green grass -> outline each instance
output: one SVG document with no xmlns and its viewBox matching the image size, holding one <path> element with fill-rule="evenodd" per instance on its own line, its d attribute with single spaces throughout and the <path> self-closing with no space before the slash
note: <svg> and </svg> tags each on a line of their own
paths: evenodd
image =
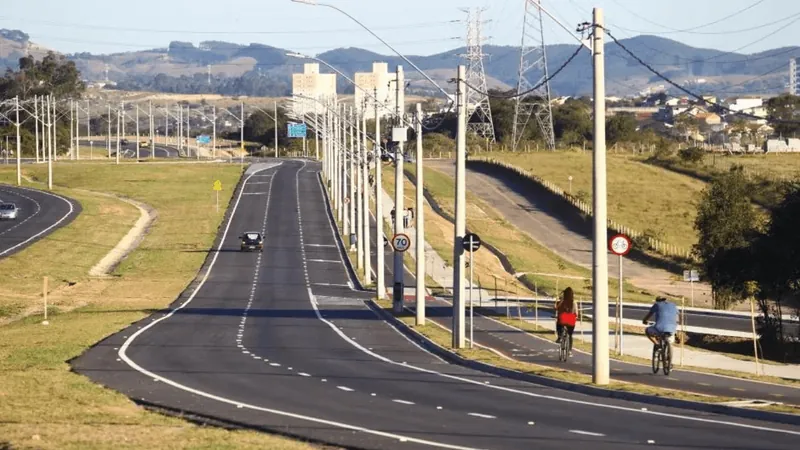
<svg viewBox="0 0 800 450">
<path fill-rule="evenodd" d="M 688 250 L 698 240 L 693 225 L 696 214 L 696 198 L 706 185 L 702 181 L 647 164 L 630 155 L 617 155 L 609 153 L 607 160 L 608 212 L 610 219 L 641 232 L 646 232 L 665 242 Z M 570 192 L 569 176 L 573 176 L 571 193 L 591 205 L 592 193 L 592 152 L 558 151 L 514 154 L 510 153 L 488 153 L 479 155 L 502 161 L 528 171 L 559 186 L 566 192 Z"/>
<path fill-rule="evenodd" d="M 497 249 L 507 257 L 517 272 L 528 272 L 523 276 L 536 285 L 539 293 L 545 292 L 551 294 L 564 289 L 568 285 L 572 286 L 578 298 L 589 298 L 591 294 L 590 282 L 591 272 L 560 257 L 505 220 L 500 213 L 477 197 L 467 193 L 467 228 L 478 234 L 483 240 Z M 436 170 L 425 169 L 425 188 L 445 212 L 454 216 L 454 183 L 450 177 Z M 434 212 L 428 208 L 429 213 L 426 217 L 426 232 L 427 238 L 433 247 L 448 264 L 452 266 L 452 223 L 441 218 L 433 227 L 442 227 L 450 233 L 434 234 L 429 233 L 428 219 L 437 219 L 431 216 Z M 491 292 L 495 289 L 493 276 L 502 273 L 507 276 L 500 278 L 499 288 L 515 280 L 507 275 L 495 257 L 487 250 L 481 249 L 474 255 L 491 260 L 493 264 L 476 264 L 476 273 L 483 281 L 482 285 Z M 626 282 L 625 287 L 625 301 L 635 301 L 650 302 L 651 297 Z M 527 289 L 513 284 L 513 289 L 506 289 L 511 295 L 530 294 Z M 394 173 L 386 173 L 388 190 L 393 191 Z M 407 195 L 413 197 L 416 187 L 407 181 L 406 186 Z M 617 292 L 618 280 L 611 279 L 609 285 L 612 292 Z M 407 167 L 406 172 L 414 176 L 416 170 L 412 167 Z M 531 275 L 531 273 L 553 274 L 555 276 Z M 563 277 L 573 277 L 559 280 L 555 275 Z"/>
<path fill-rule="evenodd" d="M 0 261 L 0 309 L 36 313 L 0 326 L 0 448 L 5 441 L 15 448 L 76 449 L 122 447 L 136 449 L 169 448 L 255 448 L 310 449 L 309 445 L 262 434 L 197 426 L 185 421 L 146 411 L 121 394 L 92 383 L 89 379 L 71 372 L 66 361 L 77 356 L 96 342 L 172 302 L 195 276 L 213 242 L 224 213 L 214 211 L 213 179 L 223 180 L 222 212 L 240 175 L 238 165 L 121 165 L 80 163 L 57 165 L 54 171 L 57 191 L 80 201 L 85 209 L 76 221 L 16 255 Z M 116 199 L 96 196 L 77 189 L 115 193 L 144 202 L 158 210 L 158 217 L 142 244 L 108 278 L 90 279 L 86 272 L 124 235 L 139 215 L 138 210 Z M 50 300 L 56 305 L 48 326 L 42 326 L 39 314 L 41 275 L 52 276 Z M 26 175 L 41 180 L 46 174 L 44 167 L 25 166 Z M 6 168 L 0 170 L 0 179 L 9 180 L 13 174 Z"/>
</svg>

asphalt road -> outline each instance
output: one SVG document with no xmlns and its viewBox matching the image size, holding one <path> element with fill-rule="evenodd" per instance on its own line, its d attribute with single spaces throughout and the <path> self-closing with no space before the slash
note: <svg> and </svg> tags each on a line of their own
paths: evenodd
<svg viewBox="0 0 800 450">
<path fill-rule="evenodd" d="M 669 447 L 694 448 L 795 448 L 800 428 L 657 407 L 653 408 L 631 402 L 603 400 L 509 380 L 447 364 L 416 346 L 379 318 L 362 302 L 370 293 L 352 291 L 317 176 L 320 165 L 291 161 L 248 178 L 231 217 L 204 277 L 175 302 L 176 311 L 158 313 L 106 339 L 72 362 L 75 370 L 140 402 L 203 418 L 304 437 L 350 448 L 379 449 L 453 448 L 458 449 L 598 448 Z M 241 231 L 262 230 L 266 233 L 264 253 L 239 253 L 237 236 Z"/>
<path fill-rule="evenodd" d="M 24 188 L 1 184 L 0 189 L 0 202 L 8 202 L 16 204 L 21 209 L 16 220 L 0 220 L 0 259 L 20 251 L 55 230 L 70 223 L 80 212 L 81 208 L 79 203 L 60 195 L 28 188 Z"/>
<path fill-rule="evenodd" d="M 140 150 L 139 154 L 142 159 L 151 157 L 151 150 L 155 152 L 155 157 L 160 158 L 179 158 L 179 153 L 177 148 L 160 144 L 155 144 L 153 149 L 140 146 Z M 131 158 L 136 158 L 136 142 L 130 142 L 126 145 L 120 145 L 120 148 L 124 151 L 121 154 L 122 157 Z M 95 152 L 105 152 L 107 148 L 105 141 L 94 141 Z M 113 156 L 116 151 L 116 141 L 112 139 L 111 151 Z M 80 141 L 80 146 L 85 147 L 89 147 L 90 145 L 89 141 Z"/>
</svg>

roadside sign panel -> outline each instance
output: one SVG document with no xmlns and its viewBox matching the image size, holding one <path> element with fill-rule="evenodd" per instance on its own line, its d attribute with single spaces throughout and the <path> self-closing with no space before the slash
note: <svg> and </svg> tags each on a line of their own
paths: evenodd
<svg viewBox="0 0 800 450">
<path fill-rule="evenodd" d="M 196 142 L 199 144 L 210 144 L 211 142 L 211 137 L 207 135 L 199 135 L 198 137 L 197 135 Z"/>
<path fill-rule="evenodd" d="M 631 243 L 630 239 L 626 235 L 619 234 L 612 237 L 609 242 L 609 248 L 611 252 L 617 255 L 622 256 L 628 254 L 631 248 Z"/>
<path fill-rule="evenodd" d="M 401 253 L 407 251 L 410 247 L 410 240 L 408 236 L 401 233 L 394 236 L 393 237 L 391 242 L 394 250 Z"/>
<path fill-rule="evenodd" d="M 222 184 L 220 180 L 216 180 L 215 182 L 214 180 L 213 189 L 215 191 L 221 191 L 222 189 Z"/>
<path fill-rule="evenodd" d="M 683 273 L 683 277 L 684 281 L 689 282 L 695 282 L 700 281 L 699 276 L 699 272 L 696 270 L 684 270 Z"/>
<path fill-rule="evenodd" d="M 303 123 L 288 123 L 287 126 L 288 128 L 287 133 L 289 138 L 302 138 L 307 136 L 307 125 Z"/>
</svg>

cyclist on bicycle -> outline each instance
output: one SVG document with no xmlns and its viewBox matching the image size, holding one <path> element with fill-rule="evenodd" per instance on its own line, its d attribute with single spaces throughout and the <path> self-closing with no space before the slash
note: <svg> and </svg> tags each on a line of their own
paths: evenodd
<svg viewBox="0 0 800 450">
<path fill-rule="evenodd" d="M 574 330 L 577 317 L 574 300 L 574 293 L 570 286 L 563 291 L 562 299 L 556 303 L 555 307 L 556 311 L 556 325 L 557 343 L 561 343 L 561 333 L 564 327 L 566 327 L 570 337 L 572 337 Z"/>
<path fill-rule="evenodd" d="M 655 302 L 643 320 L 643 324 L 647 325 L 651 317 L 655 315 L 655 325 L 649 326 L 645 329 L 646 337 L 655 345 L 657 345 L 657 340 L 660 335 L 667 333 L 673 336 L 676 332 L 679 319 L 679 314 L 677 306 L 673 303 L 669 302 L 665 297 L 657 297 Z"/>
</svg>

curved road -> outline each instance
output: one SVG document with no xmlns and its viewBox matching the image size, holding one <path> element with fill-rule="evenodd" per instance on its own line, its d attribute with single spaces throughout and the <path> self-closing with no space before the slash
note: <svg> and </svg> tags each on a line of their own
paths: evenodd
<svg viewBox="0 0 800 450">
<path fill-rule="evenodd" d="M 56 229 L 68 224 L 78 215 L 81 210 L 79 203 L 75 201 L 53 193 L 27 188 L 18 187 L 0 184 L 0 202 L 6 202 L 15 203 L 20 209 L 17 220 L 0 220 L 0 258 L 8 256 L 21 250 L 45 236 Z"/>
<path fill-rule="evenodd" d="M 353 448 L 386 449 L 448 448 L 456 449 L 605 448 L 660 447 L 697 448 L 795 448 L 800 428 L 585 396 L 496 377 L 445 363 L 416 346 L 376 316 L 362 301 L 370 294 L 352 291 L 318 178 L 319 164 L 288 160 L 279 166 L 254 173 L 252 166 L 233 204 L 229 219 L 202 275 L 170 311 L 156 314 L 99 343 L 72 363 L 77 371 L 142 403 L 218 423 L 237 424 Z M 237 235 L 250 230 L 265 231 L 264 253 L 239 253 Z"/>
<path fill-rule="evenodd" d="M 177 148 L 161 144 L 154 145 L 155 157 L 160 158 L 179 158 L 179 152 Z M 128 158 L 135 158 L 136 154 L 136 142 L 130 142 L 126 145 L 122 145 L 120 146 L 122 150 L 121 156 Z M 151 157 L 151 149 L 144 147 L 140 147 L 140 156 L 142 159 Z M 95 141 L 95 151 L 106 151 L 106 141 Z M 112 158 L 116 151 L 116 141 L 112 139 Z M 89 141 L 80 141 L 81 147 L 89 147 Z"/>
</svg>

